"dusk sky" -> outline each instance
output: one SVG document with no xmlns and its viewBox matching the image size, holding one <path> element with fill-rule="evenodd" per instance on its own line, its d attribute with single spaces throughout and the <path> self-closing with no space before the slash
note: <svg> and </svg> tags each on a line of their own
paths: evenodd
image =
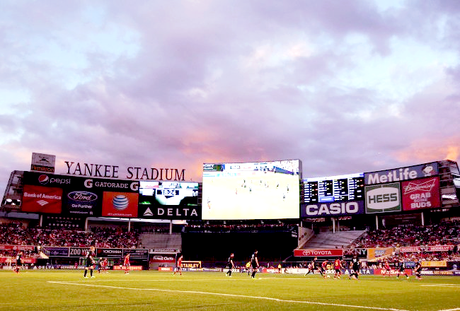
<svg viewBox="0 0 460 311">
<path fill-rule="evenodd" d="M 459 161 L 460 137 L 460 2 L 456 0 L 387 0 L 301 0 L 278 1 L 264 0 L 233 1 L 219 0 L 117 1 L 0 0 L 0 189 L 2 196 L 12 170 L 30 170 L 32 152 L 56 155 L 57 173 L 66 173 L 64 161 L 130 166 L 186 169 L 185 180 L 201 181 L 203 162 L 237 162 L 294 159 L 302 160 L 304 178 L 387 169 L 445 159 Z"/>
</svg>

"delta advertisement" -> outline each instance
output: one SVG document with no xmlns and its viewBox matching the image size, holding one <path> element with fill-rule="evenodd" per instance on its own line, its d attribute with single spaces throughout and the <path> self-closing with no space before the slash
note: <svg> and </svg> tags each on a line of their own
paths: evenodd
<svg viewBox="0 0 460 311">
<path fill-rule="evenodd" d="M 198 204 L 199 184 L 195 182 L 182 182 L 140 181 L 139 196 L 139 216 L 143 218 L 160 219 L 201 219 L 201 205 Z"/>
<path fill-rule="evenodd" d="M 402 203 L 404 211 L 415 211 L 421 209 L 433 208 L 437 208 L 441 207 L 440 186 L 439 177 L 432 177 L 428 178 L 406 181 L 401 183 L 402 193 Z"/>
</svg>

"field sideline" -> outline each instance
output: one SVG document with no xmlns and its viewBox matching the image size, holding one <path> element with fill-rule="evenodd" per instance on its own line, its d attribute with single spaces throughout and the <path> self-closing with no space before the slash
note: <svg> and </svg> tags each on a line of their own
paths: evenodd
<svg viewBox="0 0 460 311">
<path fill-rule="evenodd" d="M 361 276 L 360 281 L 350 280 L 346 277 L 339 280 L 323 279 L 318 275 L 310 275 L 306 277 L 298 275 L 257 274 L 256 279 L 252 279 L 245 274 L 236 273 L 230 278 L 221 273 L 203 272 L 186 272 L 181 276 L 166 272 L 148 271 L 135 271 L 127 275 L 120 271 L 111 271 L 106 274 L 95 273 L 96 278 L 83 279 L 83 271 L 38 270 L 32 271 L 25 270 L 18 275 L 10 271 L 0 271 L 0 284 L 2 291 L 0 302 L 0 310 L 141 310 L 301 310 L 441 310 L 460 311 L 460 277 L 426 277 L 422 280 L 416 280 L 413 276 L 409 279 L 384 278 L 380 276 Z"/>
</svg>

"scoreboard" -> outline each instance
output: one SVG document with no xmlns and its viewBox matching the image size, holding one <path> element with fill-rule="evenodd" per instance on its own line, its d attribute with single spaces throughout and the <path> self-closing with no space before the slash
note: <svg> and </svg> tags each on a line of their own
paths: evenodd
<svg viewBox="0 0 460 311">
<path fill-rule="evenodd" d="M 303 190 L 304 203 L 322 203 L 339 202 L 360 200 L 364 200 L 364 173 L 359 173 L 355 174 L 350 174 L 337 176 L 313 178 L 304 179 L 303 182 L 304 192 Z"/>
</svg>

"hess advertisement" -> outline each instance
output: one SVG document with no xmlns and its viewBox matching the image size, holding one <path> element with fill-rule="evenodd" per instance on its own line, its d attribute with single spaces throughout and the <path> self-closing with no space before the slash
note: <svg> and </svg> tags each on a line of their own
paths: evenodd
<svg viewBox="0 0 460 311">
<path fill-rule="evenodd" d="M 366 214 L 386 213 L 391 212 L 401 212 L 401 199 L 399 183 L 390 183 L 388 184 L 369 186 L 365 186 L 365 194 L 366 202 L 365 204 Z"/>
<path fill-rule="evenodd" d="M 441 207 L 440 193 L 439 184 L 439 177 L 432 177 L 430 178 L 420 179 L 416 180 L 408 181 L 402 183 L 402 195 L 403 211 L 412 211 L 421 209 L 432 208 L 436 208 Z"/>
</svg>

